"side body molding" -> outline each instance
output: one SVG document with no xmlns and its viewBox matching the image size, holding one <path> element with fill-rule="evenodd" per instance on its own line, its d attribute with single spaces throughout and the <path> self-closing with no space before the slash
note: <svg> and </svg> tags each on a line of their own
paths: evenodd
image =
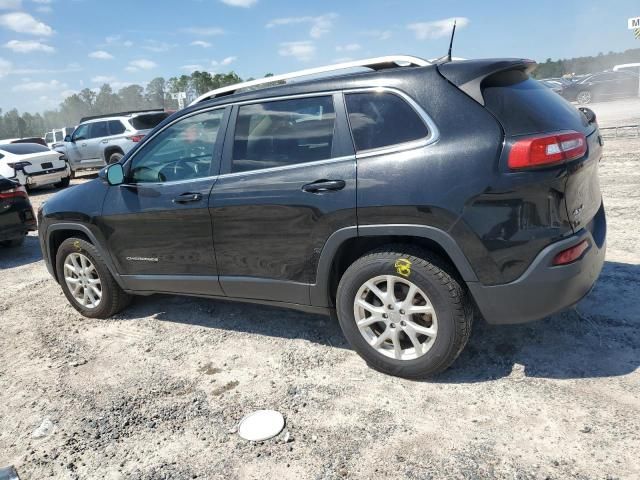
<svg viewBox="0 0 640 480">
<path fill-rule="evenodd" d="M 320 256 L 315 284 L 311 285 L 310 292 L 311 305 L 316 306 L 328 306 L 329 296 L 329 277 L 333 260 L 341 245 L 346 241 L 352 238 L 361 237 L 386 236 L 402 236 L 426 238 L 437 243 L 449 256 L 465 282 L 478 282 L 477 277 L 468 260 L 454 239 L 447 232 L 431 226 L 407 224 L 386 224 L 382 225 L 369 225 L 343 228 L 333 233 L 326 242 Z"/>
</svg>

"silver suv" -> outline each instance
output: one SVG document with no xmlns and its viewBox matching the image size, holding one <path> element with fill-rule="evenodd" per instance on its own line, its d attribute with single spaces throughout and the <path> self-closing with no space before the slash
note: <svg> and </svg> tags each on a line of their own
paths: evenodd
<svg viewBox="0 0 640 480">
<path fill-rule="evenodd" d="M 162 110 L 148 110 L 144 111 L 119 113 L 105 116 L 83 118 L 78 126 L 71 135 L 66 136 L 62 145 L 56 146 L 55 150 L 65 154 L 73 174 L 80 170 L 100 168 L 108 164 L 117 162 L 156 126 L 171 114 Z"/>
</svg>

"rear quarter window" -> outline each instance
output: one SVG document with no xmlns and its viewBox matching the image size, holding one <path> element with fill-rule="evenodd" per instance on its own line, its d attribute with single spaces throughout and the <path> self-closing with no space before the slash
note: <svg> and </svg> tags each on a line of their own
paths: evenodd
<svg viewBox="0 0 640 480">
<path fill-rule="evenodd" d="M 128 120 L 135 130 L 146 130 L 155 128 L 159 124 L 171 114 L 164 112 L 160 112 L 162 113 L 145 114 L 134 117 Z"/>
<path fill-rule="evenodd" d="M 525 72 L 516 70 L 494 75 L 486 79 L 482 85 L 482 90 L 486 108 L 497 118 L 508 136 L 528 135 L 566 130 L 573 130 L 587 134 L 591 129 L 585 116 L 566 100 L 539 82 L 529 77 Z"/>
<path fill-rule="evenodd" d="M 345 94 L 350 126 L 357 151 L 362 151 L 391 146 L 422 139 L 428 136 L 429 132 L 425 124 L 414 109 L 404 100 L 397 95 L 391 93 L 375 92 L 363 92 Z"/>
</svg>

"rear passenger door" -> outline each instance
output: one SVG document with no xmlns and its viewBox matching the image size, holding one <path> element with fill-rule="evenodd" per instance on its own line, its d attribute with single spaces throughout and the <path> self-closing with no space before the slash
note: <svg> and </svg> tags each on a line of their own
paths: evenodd
<svg viewBox="0 0 640 480">
<path fill-rule="evenodd" d="M 232 297 L 273 300 L 309 305 L 309 284 L 314 283 L 319 255 L 328 237 L 337 230 L 356 225 L 356 165 L 341 94 L 320 95 L 240 104 L 234 107 L 224 149 L 222 174 L 213 189 L 209 204 L 214 226 L 214 242 L 220 281 L 225 294 Z"/>
<path fill-rule="evenodd" d="M 84 142 L 86 145 L 84 152 L 85 160 L 92 160 L 96 161 L 102 159 L 101 150 L 100 146 L 102 141 L 109 136 L 108 123 L 107 121 L 100 121 L 89 124 L 89 138 Z"/>
</svg>

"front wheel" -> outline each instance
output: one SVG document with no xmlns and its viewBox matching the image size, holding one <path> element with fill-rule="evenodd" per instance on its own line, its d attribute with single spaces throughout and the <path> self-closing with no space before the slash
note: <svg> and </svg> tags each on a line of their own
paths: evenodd
<svg viewBox="0 0 640 480">
<path fill-rule="evenodd" d="M 577 102 L 582 105 L 590 104 L 593 100 L 593 95 L 590 91 L 586 90 L 578 93 L 576 97 Z"/>
<path fill-rule="evenodd" d="M 66 297 L 73 307 L 86 317 L 93 318 L 107 318 L 124 309 L 130 301 L 131 297 L 123 291 L 114 279 L 96 247 L 82 238 L 69 238 L 61 244 L 56 255 L 56 265 L 58 280 Z"/>
<path fill-rule="evenodd" d="M 453 274 L 452 268 L 439 258 L 420 251 L 408 251 L 405 247 L 374 252 L 360 258 L 349 267 L 340 281 L 336 300 L 339 322 L 347 339 L 355 350 L 371 367 L 384 373 L 412 379 L 421 379 L 440 373 L 450 366 L 465 346 L 470 334 L 473 315 L 467 292 Z"/>
</svg>

